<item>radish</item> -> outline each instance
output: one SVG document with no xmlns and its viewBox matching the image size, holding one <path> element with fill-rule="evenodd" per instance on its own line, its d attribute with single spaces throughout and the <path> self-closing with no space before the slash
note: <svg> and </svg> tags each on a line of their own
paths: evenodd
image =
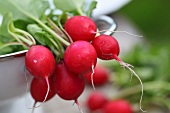
<svg viewBox="0 0 170 113">
<path fill-rule="evenodd" d="M 87 99 L 87 106 L 90 111 L 93 111 L 101 109 L 107 102 L 108 100 L 105 95 L 100 92 L 95 92 L 97 91 L 93 92 L 92 92 Z"/>
<path fill-rule="evenodd" d="M 64 54 L 64 60 L 65 64 L 68 68 L 68 69 L 74 73 L 78 74 L 82 74 L 92 71 L 95 66 L 97 62 L 97 54 L 95 49 L 89 42 L 85 41 L 76 41 L 72 43 L 71 44 L 71 45 L 67 47 L 67 48 Z"/>
<path fill-rule="evenodd" d="M 68 70 L 64 63 L 64 61 L 60 61 L 56 67 L 56 72 L 53 77 L 53 79 L 55 90 L 59 97 L 60 97 L 65 100 L 74 100 L 78 107 L 81 112 L 82 113 L 84 112 L 82 111 L 78 102 L 78 98 L 82 93 L 83 92 L 85 87 L 85 83 L 83 77 L 80 75 L 78 75 Z"/>
<path fill-rule="evenodd" d="M 97 28 L 95 22 L 90 18 L 86 16 L 74 16 L 70 18 L 65 22 L 64 28 L 68 34 L 69 34 L 73 41 L 82 40 L 89 41 L 93 40 L 94 36 L 95 38 Z"/>
<path fill-rule="evenodd" d="M 105 104 L 103 108 L 103 113 L 133 113 L 133 112 L 132 108 L 128 101 L 124 100 L 115 100 L 111 101 Z"/>
<path fill-rule="evenodd" d="M 47 97 L 46 96 L 48 88 L 48 86 L 45 79 L 38 79 L 34 77 L 31 83 L 30 90 L 31 95 L 32 97 L 35 101 L 33 106 L 32 113 L 34 112 L 34 108 L 38 108 L 36 107 L 35 107 L 37 102 L 44 102 L 45 97 L 46 97 L 46 100 L 45 101 L 47 101 L 54 97 L 55 96 L 55 92 L 53 84 L 51 77 L 50 76 L 49 81 L 50 89 L 48 94 Z"/>
<path fill-rule="evenodd" d="M 51 51 L 47 48 L 41 45 L 35 45 L 37 46 L 32 46 L 28 51 L 26 54 L 25 59 L 25 65 L 27 69 L 34 77 L 41 78 L 46 78 L 52 75 L 55 69 L 55 59 Z"/>
<path fill-rule="evenodd" d="M 133 66 L 124 62 L 118 57 L 120 50 L 118 41 L 113 37 L 109 35 L 101 34 L 103 35 L 100 35 L 95 38 L 94 39 L 92 42 L 92 44 L 96 50 L 98 58 L 105 60 L 109 60 L 113 59 L 117 60 L 120 64 L 121 65 L 124 67 L 128 68 L 132 74 L 133 74 L 137 77 L 141 84 L 142 88 L 142 92 L 140 102 L 140 109 L 143 111 L 141 107 L 141 105 L 143 94 L 143 86 L 142 82 L 140 78 L 134 71 L 131 67 L 133 67 Z"/>
<path fill-rule="evenodd" d="M 48 77 L 50 77 L 53 73 L 55 69 L 55 64 L 56 62 L 54 57 L 51 51 L 47 48 L 41 45 L 35 45 L 30 48 L 26 54 L 25 59 L 25 65 L 30 74 L 31 74 L 35 77 L 39 78 L 43 79 L 42 78 L 46 80 L 47 86 L 47 90 L 46 95 L 43 102 L 41 103 L 44 103 L 46 101 L 48 94 L 50 90 L 50 86 Z M 36 108 L 38 107 L 33 107 Z"/>
<path fill-rule="evenodd" d="M 30 90 L 31 95 L 35 101 L 36 102 L 43 102 L 44 99 L 48 88 L 46 81 L 43 79 L 38 79 L 34 77 L 31 83 Z M 50 100 L 55 94 L 55 92 L 51 77 L 49 79 L 50 90 L 47 97 L 46 101 Z"/>
<path fill-rule="evenodd" d="M 54 79 L 53 77 L 55 90 L 56 92 L 59 96 L 60 97 L 65 100 L 75 100 L 73 101 L 77 102 L 78 97 L 81 95 L 84 90 L 85 86 L 84 80 L 82 76 L 80 75 L 75 74 L 68 70 L 63 61 L 60 61 L 56 67 L 56 73 L 54 75 Z"/>
<path fill-rule="evenodd" d="M 120 50 L 119 45 L 116 39 L 109 35 L 105 35 L 104 34 L 97 36 L 92 42 L 92 44 L 96 50 L 98 58 L 103 59 L 101 60 L 105 60 L 116 59 L 117 61 L 117 57 L 119 54 Z"/>
<path fill-rule="evenodd" d="M 108 69 L 104 68 L 106 67 L 100 66 L 96 66 L 94 69 L 93 79 L 92 76 L 92 72 L 90 72 L 86 74 L 84 74 L 84 77 L 86 81 L 86 83 L 91 84 L 92 84 L 92 81 L 94 85 L 99 86 L 103 85 L 108 82 L 109 77 L 109 73 Z"/>
</svg>

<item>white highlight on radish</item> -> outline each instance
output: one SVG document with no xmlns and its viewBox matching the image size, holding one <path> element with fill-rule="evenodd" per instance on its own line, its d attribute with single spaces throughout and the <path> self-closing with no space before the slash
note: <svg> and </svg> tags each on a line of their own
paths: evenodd
<svg viewBox="0 0 170 113">
<path fill-rule="evenodd" d="M 37 63 L 37 60 L 33 60 L 34 63 Z"/>
</svg>

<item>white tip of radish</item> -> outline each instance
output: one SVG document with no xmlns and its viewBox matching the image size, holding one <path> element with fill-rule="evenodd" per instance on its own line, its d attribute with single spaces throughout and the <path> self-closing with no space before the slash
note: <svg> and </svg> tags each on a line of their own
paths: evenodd
<svg viewBox="0 0 170 113">
<path fill-rule="evenodd" d="M 84 113 L 81 108 L 79 103 L 78 100 L 74 100 L 76 101 L 72 104 L 76 103 L 76 105 L 77 105 L 80 112 L 83 113 Z"/>
<path fill-rule="evenodd" d="M 32 111 L 31 113 L 34 113 L 35 107 L 37 102 L 35 100 Z"/>
<path fill-rule="evenodd" d="M 122 61 L 121 60 L 118 60 L 118 61 L 122 67 L 126 67 L 127 69 L 129 69 L 132 74 L 134 74 L 137 78 L 139 80 L 140 83 L 142 88 L 142 92 L 141 92 L 141 98 L 140 98 L 140 109 L 142 112 L 147 112 L 147 111 L 145 111 L 142 109 L 142 98 L 143 98 L 143 84 L 142 81 L 139 76 L 135 73 L 135 71 L 132 69 L 134 67 L 132 65 L 125 63 Z M 131 79 L 132 79 L 132 76 L 131 76 Z M 131 67 L 132 67 L 132 68 Z"/>
<path fill-rule="evenodd" d="M 92 70 L 91 77 L 91 81 L 93 89 L 95 90 L 94 80 L 93 77 L 95 72 L 94 71 L 94 65 L 92 65 Z"/>
</svg>

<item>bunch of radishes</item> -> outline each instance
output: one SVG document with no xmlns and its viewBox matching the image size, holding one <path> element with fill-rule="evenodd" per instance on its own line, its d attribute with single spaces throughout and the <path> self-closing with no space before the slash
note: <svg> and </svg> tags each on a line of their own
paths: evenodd
<svg viewBox="0 0 170 113">
<path fill-rule="evenodd" d="M 106 96 L 106 95 L 100 92 L 94 91 L 96 92 L 92 92 L 88 97 L 86 103 L 88 110 L 91 113 L 133 113 L 133 111 L 132 107 L 128 101 L 123 99 L 118 99 L 112 100 L 107 97 Z"/>
<path fill-rule="evenodd" d="M 56 94 L 63 99 L 68 100 L 73 100 L 78 104 L 78 98 L 82 93 L 85 87 L 85 81 L 89 81 L 89 82 L 95 89 L 95 85 L 100 85 L 108 81 L 107 73 L 107 72 L 101 75 L 101 77 L 98 73 L 99 68 L 96 67 L 98 58 L 104 60 L 110 60 L 114 59 L 118 61 L 122 66 L 127 68 L 133 74 L 138 78 L 142 86 L 142 93 L 140 103 L 141 103 L 143 92 L 143 87 L 142 82 L 136 73 L 132 69 L 133 66 L 124 62 L 118 57 L 120 50 L 118 42 L 115 38 L 109 35 L 101 34 L 100 33 L 108 29 L 100 31 L 96 26 L 95 22 L 90 18 L 93 10 L 96 6 L 97 2 L 95 0 L 91 0 L 92 3 L 86 4 L 84 0 L 53 0 L 55 8 L 54 9 L 50 9 L 48 1 L 44 0 L 28 0 L 28 2 L 15 0 L 8 0 L 4 2 L 0 2 L 0 5 L 4 10 L 0 10 L 3 15 L 3 21 L 0 27 L 0 34 L 3 39 L 3 43 L 0 49 L 8 47 L 15 53 L 15 46 L 17 46 L 17 50 L 23 50 L 28 49 L 25 58 L 25 66 L 29 73 L 34 76 L 31 84 L 30 91 L 32 96 L 35 100 L 35 104 L 32 108 L 38 107 L 48 100 L 52 98 Z M 37 101 L 43 103 L 36 107 Z M 11 6 L 10 8 L 3 8 L 8 6 L 7 5 Z M 55 11 L 60 11 L 60 13 L 56 13 Z M 7 50 L 4 52 L 8 52 L 8 48 Z M 114 31 L 108 31 L 111 32 L 116 32 Z M 47 10 L 47 14 L 45 13 Z"/>
<path fill-rule="evenodd" d="M 64 27 L 64 31 L 69 41 L 67 46 L 58 41 L 60 47 L 62 46 L 64 53 L 63 57 L 57 57 L 63 55 L 57 55 L 52 52 L 49 48 L 41 45 L 35 45 L 31 46 L 26 55 L 25 60 L 26 69 L 35 77 L 32 81 L 30 91 L 32 96 L 35 100 L 35 103 L 40 102 L 44 103 L 46 101 L 50 99 L 56 94 L 60 97 L 65 100 L 74 100 L 78 105 L 78 98 L 82 93 L 85 87 L 85 82 L 84 77 L 88 75 L 90 77 L 89 81 L 94 85 L 100 84 L 105 82 L 109 78 L 105 77 L 99 79 L 102 79 L 98 81 L 93 81 L 93 74 L 94 76 L 96 71 L 95 67 L 97 63 L 97 58 L 104 60 L 109 60 L 114 59 L 118 61 L 121 65 L 128 68 L 133 73 L 138 77 L 134 71 L 130 67 L 131 65 L 125 63 L 118 58 L 119 52 L 119 45 L 117 41 L 113 36 L 101 34 L 97 36 L 95 35 L 98 33 L 96 25 L 94 21 L 90 18 L 86 16 L 72 16 L 65 22 Z M 35 104 L 33 108 L 36 108 Z"/>
</svg>

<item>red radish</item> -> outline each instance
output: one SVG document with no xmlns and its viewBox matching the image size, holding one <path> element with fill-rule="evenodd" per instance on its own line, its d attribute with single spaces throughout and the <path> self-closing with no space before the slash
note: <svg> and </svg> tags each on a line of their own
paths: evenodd
<svg viewBox="0 0 170 113">
<path fill-rule="evenodd" d="M 105 35 L 103 34 L 101 35 L 96 37 L 92 42 L 92 44 L 96 50 L 98 58 L 105 60 L 116 59 L 118 58 L 116 56 L 120 55 L 119 54 L 120 48 L 119 50 L 119 45 L 116 39 L 109 35 Z"/>
<path fill-rule="evenodd" d="M 48 78 L 49 77 L 52 75 L 55 69 L 55 64 L 56 62 L 54 57 L 51 51 L 47 48 L 41 45 L 35 45 L 30 48 L 26 54 L 25 59 L 25 65 L 27 69 L 30 73 L 31 74 L 35 77 L 40 78 L 44 78 L 46 81 L 47 85 L 47 89 L 46 96 L 45 95 L 43 102 L 42 102 L 43 104 L 46 100 L 48 96 L 48 94 L 50 90 L 50 86 Z M 38 108 L 36 107 L 34 106 L 34 108 Z"/>
<path fill-rule="evenodd" d="M 56 73 L 54 75 L 54 79 L 53 77 L 54 83 L 54 85 L 56 92 L 59 96 L 60 97 L 65 100 L 75 100 L 76 104 L 78 98 L 82 93 L 84 91 L 85 85 L 83 77 L 80 75 L 75 74 L 68 70 L 63 61 L 60 61 L 56 67 Z"/>
<path fill-rule="evenodd" d="M 37 102 L 41 102 L 44 103 L 44 102 L 49 100 L 53 97 L 55 96 L 55 92 L 53 84 L 51 77 L 49 79 L 49 87 L 47 84 L 45 79 L 39 79 L 34 77 L 31 83 L 30 90 L 31 95 L 32 97 L 35 101 L 32 109 L 32 113 L 34 113 L 34 109 L 40 106 L 41 105 L 37 106 L 36 105 Z M 47 88 L 50 87 L 49 89 Z M 48 92 L 50 93 L 47 93 Z"/>
<path fill-rule="evenodd" d="M 66 22 L 64 26 L 64 28 L 68 34 L 69 34 L 73 41 L 82 40 L 89 41 L 93 40 L 94 36 L 95 38 L 97 28 L 96 25 L 92 19 L 86 16 L 74 16 L 70 18 L 66 21 Z"/>
<path fill-rule="evenodd" d="M 43 102 L 47 92 L 48 87 L 46 82 L 45 79 L 41 79 L 33 78 L 32 83 L 31 81 L 30 91 L 31 95 L 35 101 L 36 102 Z M 50 90 L 47 97 L 46 101 L 47 101 L 52 98 L 55 94 L 55 92 L 51 77 L 49 79 Z"/>
<path fill-rule="evenodd" d="M 52 75 L 55 69 L 55 59 L 52 53 L 49 49 L 45 47 L 40 45 L 35 45 L 37 46 L 32 46 L 28 51 L 26 54 L 25 59 L 25 64 L 28 71 L 34 76 L 38 78 L 44 78 L 48 77 Z"/>
<path fill-rule="evenodd" d="M 108 100 L 105 95 L 100 92 L 95 92 L 97 91 L 93 92 L 89 95 L 89 96 L 87 100 L 87 106 L 90 111 L 98 110 L 102 108 L 106 103 Z"/>
<path fill-rule="evenodd" d="M 105 35 L 104 34 L 97 36 L 92 42 L 92 44 L 96 50 L 98 58 L 105 60 L 109 60 L 114 59 L 118 61 L 122 66 L 128 68 L 132 74 L 133 74 L 137 77 L 141 84 L 142 88 L 142 92 L 140 102 L 140 109 L 143 111 L 141 108 L 141 105 L 143 93 L 143 86 L 142 82 L 140 78 L 134 71 L 131 67 L 133 67 L 133 66 L 122 61 L 118 56 L 120 51 L 118 41 L 113 37 L 109 35 Z"/>
<path fill-rule="evenodd" d="M 107 81 L 108 83 L 108 77 L 109 79 L 108 75 L 109 77 L 109 73 L 108 69 L 104 68 L 106 67 L 100 66 L 96 66 L 94 70 L 93 79 L 92 76 L 92 72 L 90 72 L 86 74 L 84 74 L 84 77 L 85 79 L 88 84 L 92 84 L 92 78 L 93 80 L 94 85 L 99 86 L 105 84 Z"/>
<path fill-rule="evenodd" d="M 133 113 L 133 112 L 132 108 L 128 101 L 124 100 L 115 100 L 111 101 L 105 104 L 103 108 L 103 113 Z"/>
<path fill-rule="evenodd" d="M 64 60 L 65 64 L 68 68 L 68 69 L 74 73 L 79 74 L 83 74 L 89 72 L 93 70 L 92 68 L 95 67 L 95 66 L 97 62 L 97 54 L 95 49 L 89 42 L 85 41 L 77 41 L 72 43 L 71 44 L 71 45 L 67 47 L 67 48 L 64 54 Z"/>
</svg>

